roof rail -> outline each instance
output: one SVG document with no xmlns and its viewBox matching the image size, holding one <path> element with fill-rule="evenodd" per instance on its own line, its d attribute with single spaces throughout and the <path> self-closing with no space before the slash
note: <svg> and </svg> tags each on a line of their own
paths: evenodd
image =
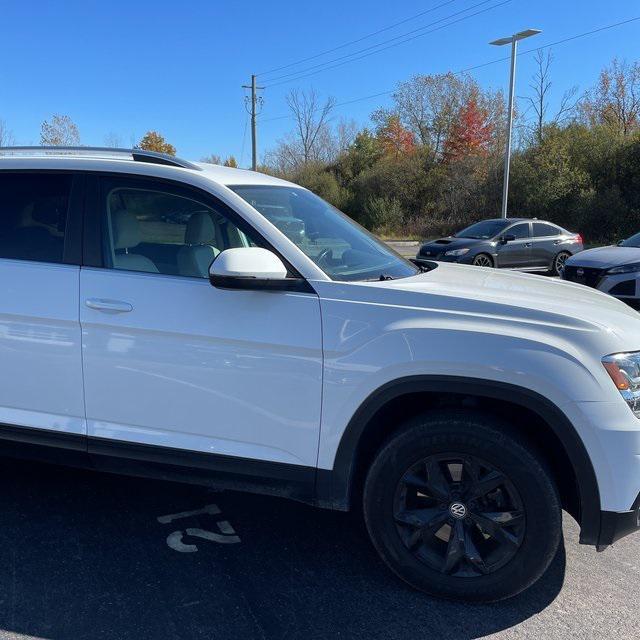
<svg viewBox="0 0 640 640">
<path fill-rule="evenodd" d="M 101 157 L 130 156 L 134 161 L 165 165 L 196 170 L 203 170 L 193 163 L 168 154 L 144 150 L 135 148 L 131 149 L 106 147 L 70 146 L 10 146 L 8 147 L 0 147 L 0 155 L 10 155 L 26 153 L 40 153 L 44 155 L 92 155 Z"/>
</svg>

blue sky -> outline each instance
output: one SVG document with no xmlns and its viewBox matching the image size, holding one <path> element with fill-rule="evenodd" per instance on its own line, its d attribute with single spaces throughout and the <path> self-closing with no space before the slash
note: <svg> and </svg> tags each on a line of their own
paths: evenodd
<svg viewBox="0 0 640 640">
<path fill-rule="evenodd" d="M 249 75 L 287 64 L 360 37 L 438 5 L 447 0 L 406 0 L 402 3 L 385 0 L 305 2 L 286 0 L 230 2 L 195 0 L 189 2 L 133 0 L 43 2 L 39 0 L 24 2 L 0 0 L 3 27 L 0 42 L 0 116 L 20 144 L 38 144 L 40 123 L 55 113 L 69 114 L 79 126 L 83 144 L 103 145 L 108 134 L 116 134 L 123 146 L 129 146 L 151 128 L 160 131 L 184 157 L 197 159 L 207 154 L 234 155 L 246 165 L 250 162 L 250 144 L 241 86 L 249 81 Z M 333 95 L 340 102 L 392 89 L 395 83 L 416 74 L 455 71 L 501 57 L 507 51 L 488 46 L 487 41 L 530 27 L 542 29 L 544 33 L 522 45 L 523 50 L 640 15 L 638 0 L 512 0 L 506 4 L 389 50 L 293 83 L 269 88 L 268 76 L 264 76 L 264 120 L 288 114 L 283 97 L 292 87 L 314 88 L 323 96 Z M 640 21 L 554 48 L 553 89 L 556 100 L 572 84 L 584 89 L 594 84 L 600 69 L 615 56 L 632 60 L 640 59 Z M 306 67 L 350 53 L 431 23 L 478 4 L 482 0 L 453 0 L 446 6 L 380 35 L 300 66 Z M 371 112 L 391 99 L 383 97 L 352 104 L 336 111 L 336 117 L 343 116 L 365 125 Z M 507 86 L 508 62 L 502 62 L 471 73 L 484 86 L 495 88 Z M 273 145 L 292 125 L 287 119 L 261 123 L 259 141 L 261 151 Z M 518 95 L 526 95 L 533 68 L 532 55 L 519 58 Z M 498 4 L 502 0 L 490 0 L 470 13 Z"/>
</svg>

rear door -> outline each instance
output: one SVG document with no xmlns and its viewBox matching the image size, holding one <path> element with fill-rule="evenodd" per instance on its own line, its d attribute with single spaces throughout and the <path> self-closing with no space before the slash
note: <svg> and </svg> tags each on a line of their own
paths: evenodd
<svg viewBox="0 0 640 640">
<path fill-rule="evenodd" d="M 114 176 L 101 178 L 90 208 L 94 214 L 84 245 L 95 252 L 81 272 L 81 315 L 87 414 L 90 451 L 118 450 L 138 455 L 142 447 L 154 446 L 153 455 L 165 455 L 170 459 L 191 460 L 195 452 L 311 467 L 315 467 L 319 434 L 322 370 L 320 305 L 314 292 L 226 290 L 210 286 L 207 268 L 220 251 L 264 242 L 223 204 L 209 194 L 166 180 Z"/>
<path fill-rule="evenodd" d="M 32 431 L 26 436 L 25 428 L 57 433 L 58 440 L 74 442 L 81 448 L 85 446 L 85 430 L 79 315 L 79 292 L 80 224 L 83 177 L 64 172 L 31 172 L 1 171 L 0 176 L 0 426 L 0 437 L 51 437 L 51 435 Z"/>
<path fill-rule="evenodd" d="M 515 235 L 515 239 L 511 240 L 505 244 L 499 244 L 497 248 L 498 256 L 498 266 L 502 268 L 520 268 L 530 266 L 531 250 L 530 222 L 520 222 L 506 229 L 503 233 L 504 236 Z"/>
<path fill-rule="evenodd" d="M 532 266 L 539 267 L 550 267 L 556 254 L 558 253 L 558 246 L 562 240 L 563 231 L 556 226 L 549 223 L 541 222 L 532 222 L 533 228 L 531 258 Z"/>
</svg>

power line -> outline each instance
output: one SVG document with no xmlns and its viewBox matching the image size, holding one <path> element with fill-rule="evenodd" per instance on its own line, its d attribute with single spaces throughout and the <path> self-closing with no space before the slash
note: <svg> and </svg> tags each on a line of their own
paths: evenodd
<svg viewBox="0 0 640 640">
<path fill-rule="evenodd" d="M 330 49 L 325 50 L 312 56 L 298 60 L 297 61 L 256 74 L 258 76 L 266 75 L 280 71 L 313 60 L 358 43 L 387 31 L 394 29 L 396 27 L 433 12 L 458 0 L 447 0 L 447 1 L 412 16 L 368 34 L 359 38 L 345 43 Z"/>
<path fill-rule="evenodd" d="M 631 23 L 635 22 L 640 20 L 640 16 L 632 18 L 575 35 L 544 45 L 524 51 L 518 52 L 518 57 L 529 54 L 566 43 L 572 41 Z M 385 91 L 337 103 L 333 106 L 336 108 L 375 98 L 393 94 L 396 89 Z M 475 70 L 503 62 L 510 59 L 509 55 L 501 58 L 475 65 L 452 73 L 455 75 L 460 75 Z M 263 123 L 287 119 L 291 119 L 292 115 L 285 115 L 259 120 Z"/>
<path fill-rule="evenodd" d="M 384 41 L 345 55 L 290 73 L 273 78 L 268 86 L 271 87 L 305 78 L 320 72 L 332 69 L 358 60 L 424 36 L 503 5 L 511 2 L 514 0 L 504 0 L 495 5 L 457 19 L 428 31 L 426 29 L 477 8 L 495 0 L 482 0 L 481 2 L 432 22 Z"/>
</svg>

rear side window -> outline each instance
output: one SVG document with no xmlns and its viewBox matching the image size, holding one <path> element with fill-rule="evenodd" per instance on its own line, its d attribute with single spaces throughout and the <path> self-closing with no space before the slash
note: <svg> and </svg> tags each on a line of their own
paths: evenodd
<svg viewBox="0 0 640 640">
<path fill-rule="evenodd" d="M 67 174 L 56 174 L 18 173 L 0 173 L 0 258 L 57 263 L 63 262 L 64 242 L 72 177 Z"/>
<path fill-rule="evenodd" d="M 533 237 L 541 237 L 556 236 L 562 234 L 559 228 L 551 224 L 535 222 L 533 225 Z"/>
<path fill-rule="evenodd" d="M 518 224 L 506 230 L 505 235 L 513 235 L 517 239 L 523 239 L 529 237 L 529 223 L 521 223 L 523 224 Z"/>
</svg>

